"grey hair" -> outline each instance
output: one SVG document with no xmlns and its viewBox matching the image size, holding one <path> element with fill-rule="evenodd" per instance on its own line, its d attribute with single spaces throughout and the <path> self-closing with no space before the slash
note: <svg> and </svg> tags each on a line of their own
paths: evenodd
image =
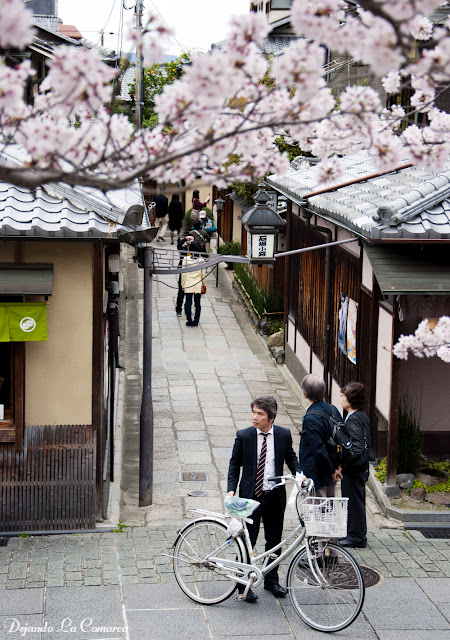
<svg viewBox="0 0 450 640">
<path fill-rule="evenodd" d="M 250 405 L 252 409 L 256 406 L 267 413 L 269 420 L 275 419 L 277 412 L 277 403 L 276 399 L 272 396 L 259 396 L 252 401 Z"/>
<path fill-rule="evenodd" d="M 301 387 L 307 399 L 313 402 L 319 402 L 323 400 L 326 388 L 325 383 L 323 379 L 317 376 L 312 374 L 307 374 L 303 379 L 301 383 Z"/>
</svg>

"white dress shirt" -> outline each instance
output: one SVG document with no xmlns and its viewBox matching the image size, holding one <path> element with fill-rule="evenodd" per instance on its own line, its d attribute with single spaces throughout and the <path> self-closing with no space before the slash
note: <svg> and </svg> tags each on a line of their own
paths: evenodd
<svg viewBox="0 0 450 640">
<path fill-rule="evenodd" d="M 274 442 L 273 425 L 267 433 L 267 446 L 265 466 L 263 485 L 262 490 L 267 491 L 271 490 L 273 486 L 278 483 L 273 481 L 269 482 L 267 479 L 274 476 L 276 474 L 275 467 L 275 455 Z M 266 434 L 257 428 L 257 464 L 260 457 L 262 446 L 264 440 L 262 436 Z"/>
</svg>

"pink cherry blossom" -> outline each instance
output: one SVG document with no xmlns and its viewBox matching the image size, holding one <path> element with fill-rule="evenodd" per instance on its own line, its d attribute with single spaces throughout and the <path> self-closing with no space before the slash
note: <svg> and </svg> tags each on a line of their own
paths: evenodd
<svg viewBox="0 0 450 640">
<path fill-rule="evenodd" d="M 0 48 L 16 47 L 22 49 L 31 41 L 33 32 L 33 15 L 31 11 L 25 10 L 23 0 L 0 0 Z"/>
<path fill-rule="evenodd" d="M 450 362 L 450 317 L 446 316 L 442 316 L 438 321 L 435 327 L 431 328 L 429 321 L 426 319 L 419 324 L 413 335 L 401 335 L 393 350 L 394 355 L 401 359 L 408 359 L 409 352 L 419 358 L 437 356 L 446 362 Z"/>
</svg>

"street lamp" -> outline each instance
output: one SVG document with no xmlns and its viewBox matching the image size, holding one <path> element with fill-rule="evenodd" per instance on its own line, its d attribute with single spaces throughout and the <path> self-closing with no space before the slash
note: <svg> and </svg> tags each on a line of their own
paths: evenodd
<svg viewBox="0 0 450 640">
<path fill-rule="evenodd" d="M 217 214 L 217 244 L 216 249 L 217 255 L 219 252 L 219 246 L 221 227 L 220 218 L 223 207 L 225 203 L 225 200 L 219 196 L 215 201 L 216 208 Z M 219 264 L 217 264 L 216 277 L 216 287 L 218 287 L 219 268 Z"/>
<path fill-rule="evenodd" d="M 247 256 L 252 264 L 272 264 L 275 260 L 275 241 L 276 235 L 285 228 L 286 223 L 276 211 L 266 204 L 271 200 L 269 195 L 265 190 L 263 185 L 258 185 L 261 187 L 254 197 L 256 205 L 250 209 L 243 215 L 241 220 L 247 232 Z"/>
</svg>

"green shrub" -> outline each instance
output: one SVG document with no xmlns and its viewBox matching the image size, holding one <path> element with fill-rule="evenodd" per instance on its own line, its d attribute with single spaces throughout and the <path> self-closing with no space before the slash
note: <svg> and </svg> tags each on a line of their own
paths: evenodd
<svg viewBox="0 0 450 640">
<path fill-rule="evenodd" d="M 420 410 L 407 394 L 401 398 L 399 405 L 398 442 L 397 473 L 414 473 L 419 465 L 422 452 L 423 443 L 423 439 L 420 433 Z"/>
<path fill-rule="evenodd" d="M 380 461 L 380 462 L 375 469 L 375 477 L 382 483 L 384 483 L 386 477 L 387 465 L 387 456 Z"/>
<path fill-rule="evenodd" d="M 244 289 L 251 301 L 256 311 L 260 317 L 263 317 L 265 313 L 274 313 L 276 312 L 283 313 L 283 298 L 281 295 L 270 292 L 263 292 L 258 286 L 255 280 L 251 274 L 242 263 L 235 263 L 234 268 L 235 272 Z"/>
<path fill-rule="evenodd" d="M 227 241 L 219 245 L 218 253 L 221 255 L 241 255 L 241 244 L 236 241 Z"/>
</svg>

